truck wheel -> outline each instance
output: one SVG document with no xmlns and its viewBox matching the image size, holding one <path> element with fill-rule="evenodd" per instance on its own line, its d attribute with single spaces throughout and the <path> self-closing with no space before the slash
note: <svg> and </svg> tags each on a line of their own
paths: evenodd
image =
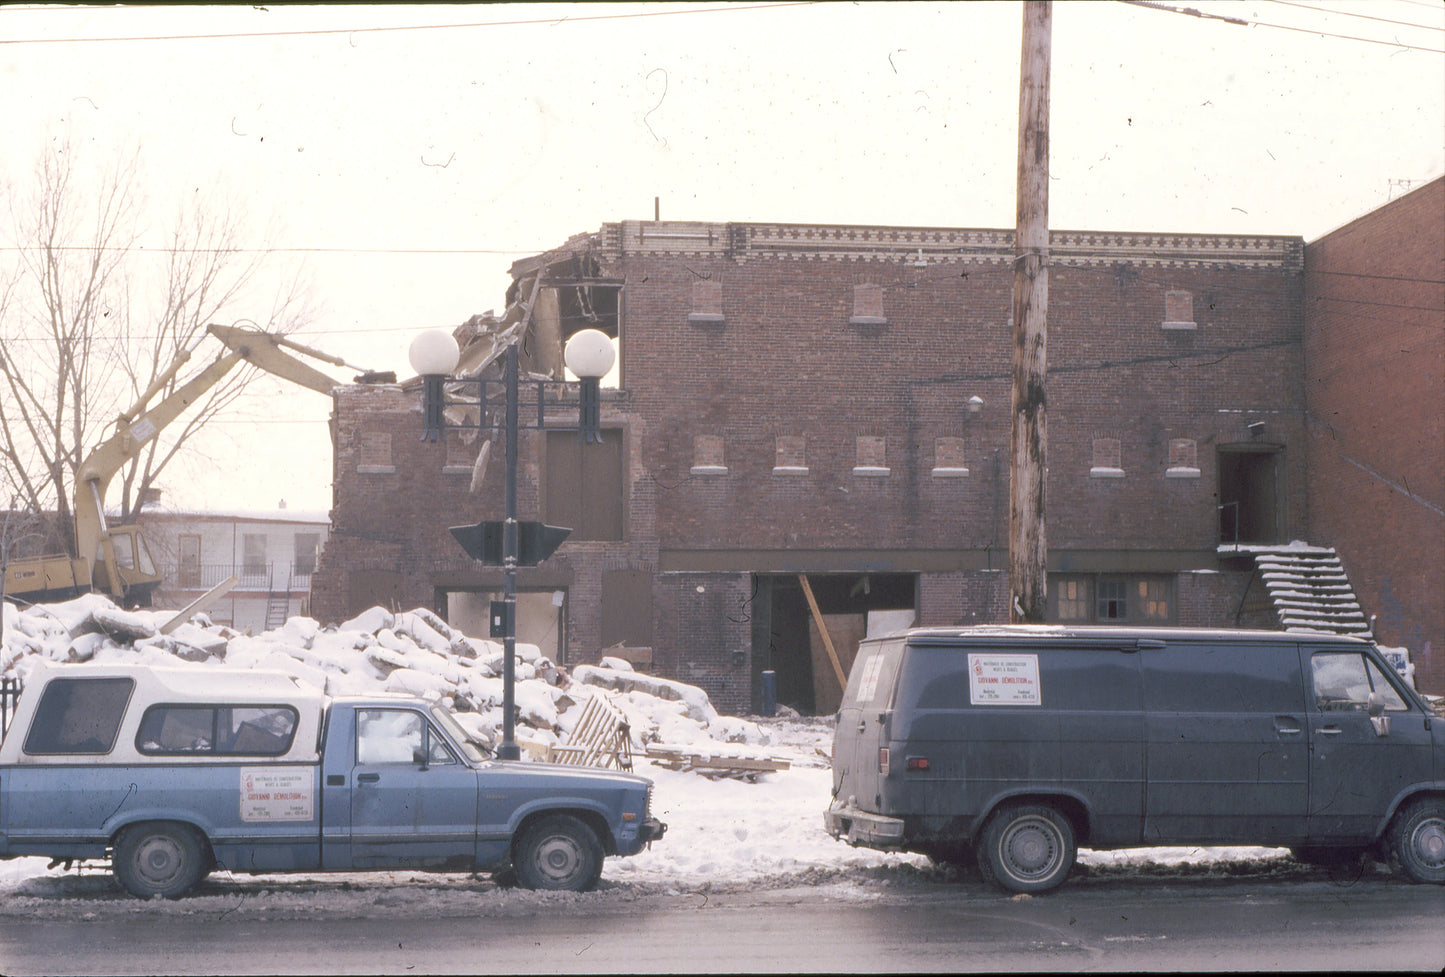
<svg viewBox="0 0 1445 977">
<path fill-rule="evenodd" d="M 1047 891 L 1063 884 L 1073 865 L 1077 854 L 1072 823 L 1053 807 L 1041 805 L 1016 805 L 1002 808 L 990 819 L 979 841 L 978 864 L 985 877 L 1008 891 L 1019 893 L 1034 893 Z"/>
<path fill-rule="evenodd" d="M 593 830 L 580 820 L 570 815 L 551 815 L 534 822 L 523 831 L 515 845 L 513 861 L 519 883 L 529 889 L 584 891 L 591 889 L 600 878 L 603 850 Z"/>
<path fill-rule="evenodd" d="M 164 822 L 151 822 L 133 825 L 123 829 L 115 844 L 113 856 L 113 872 L 124 888 L 141 899 L 149 899 L 157 895 L 170 899 L 180 898 L 208 873 L 210 866 L 210 854 L 204 840 L 194 828 L 183 824 Z"/>
<path fill-rule="evenodd" d="M 1390 844 L 1406 874 L 1415 882 L 1445 884 L 1445 802 L 1437 798 L 1418 800 L 1397 814 L 1390 828 Z"/>
</svg>

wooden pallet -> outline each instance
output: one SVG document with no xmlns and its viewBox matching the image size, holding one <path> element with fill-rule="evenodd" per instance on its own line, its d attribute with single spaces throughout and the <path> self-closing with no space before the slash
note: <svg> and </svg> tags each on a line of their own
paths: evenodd
<svg viewBox="0 0 1445 977">
<path fill-rule="evenodd" d="M 600 691 L 595 691 L 583 710 L 577 725 L 567 743 L 552 747 L 550 759 L 555 763 L 618 769 L 629 771 L 633 768 L 629 726 L 623 713 Z"/>
<path fill-rule="evenodd" d="M 759 773 L 777 772 L 789 769 L 792 763 L 786 758 L 755 756 L 719 756 L 686 747 L 651 744 L 646 747 L 646 756 L 658 765 L 673 770 L 697 772 L 706 776 L 728 776 L 754 780 Z"/>
</svg>

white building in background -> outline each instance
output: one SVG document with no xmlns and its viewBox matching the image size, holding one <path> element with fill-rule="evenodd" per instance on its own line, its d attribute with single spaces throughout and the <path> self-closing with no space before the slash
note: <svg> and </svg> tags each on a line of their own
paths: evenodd
<svg viewBox="0 0 1445 977">
<path fill-rule="evenodd" d="M 279 627 L 291 616 L 309 614 L 311 576 L 329 533 L 329 514 L 325 511 L 289 510 L 283 500 L 274 511 L 174 511 L 153 503 L 143 506 L 139 519 L 163 580 L 153 595 L 153 606 L 160 609 L 180 609 L 233 575 L 237 578 L 236 586 L 205 609 L 212 622 L 255 633 Z"/>
</svg>

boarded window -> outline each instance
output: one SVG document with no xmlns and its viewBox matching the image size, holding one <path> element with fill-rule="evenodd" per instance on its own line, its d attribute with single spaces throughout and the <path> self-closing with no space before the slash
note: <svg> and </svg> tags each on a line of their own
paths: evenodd
<svg viewBox="0 0 1445 977">
<path fill-rule="evenodd" d="M 715 280 L 696 280 L 692 283 L 691 296 L 691 307 L 688 317 L 689 322 L 697 324 L 721 324 L 724 320 L 722 301 L 722 282 Z"/>
<path fill-rule="evenodd" d="M 721 474 L 727 471 L 724 458 L 724 438 L 717 435 L 696 435 L 694 439 L 694 457 L 692 474 Z"/>
<path fill-rule="evenodd" d="M 1122 467 L 1122 454 L 1120 440 L 1111 438 L 1098 438 L 1093 441 L 1093 461 L 1090 473 L 1092 477 L 1121 477 L 1124 473 Z"/>
<path fill-rule="evenodd" d="M 574 432 L 558 431 L 546 432 L 545 523 L 572 528 L 568 541 L 599 540 L 619 540 L 623 538 L 624 497 L 622 431 L 618 429 L 603 429 L 601 444 L 583 444 Z"/>
<path fill-rule="evenodd" d="M 358 452 L 358 471 L 364 473 L 389 472 L 393 471 L 391 434 L 386 432 L 362 432 Z"/>
<path fill-rule="evenodd" d="M 1192 293 L 1182 290 L 1170 290 L 1165 293 L 1165 313 L 1162 328 L 1169 329 L 1196 329 L 1193 312 L 1193 298 Z"/>
<path fill-rule="evenodd" d="M 1181 439 L 1169 440 L 1169 456 L 1166 476 L 1173 478 L 1197 478 L 1200 473 L 1197 456 L 1197 442 L 1192 439 Z"/>
<path fill-rule="evenodd" d="M 796 435 L 779 435 L 775 442 L 775 473 L 807 473 L 807 468 L 805 450 L 806 440 L 804 436 Z"/>
<path fill-rule="evenodd" d="M 886 322 L 883 310 L 883 291 L 881 286 L 876 284 L 858 284 L 853 287 L 853 312 L 849 322 L 856 324 L 882 324 Z"/>
<path fill-rule="evenodd" d="M 106 754 L 112 749 L 134 685 L 130 678 L 93 678 L 89 679 L 54 679 L 46 685 L 24 744 L 24 752 L 31 755 Z"/>
<path fill-rule="evenodd" d="M 879 436 L 859 436 L 856 440 L 856 449 L 854 474 L 865 475 L 885 475 L 889 473 L 886 454 L 886 438 Z"/>
<path fill-rule="evenodd" d="M 932 474 L 937 477 L 959 477 L 968 475 L 969 471 L 965 464 L 964 439 L 955 437 L 940 437 L 935 440 L 934 464 Z"/>
</svg>

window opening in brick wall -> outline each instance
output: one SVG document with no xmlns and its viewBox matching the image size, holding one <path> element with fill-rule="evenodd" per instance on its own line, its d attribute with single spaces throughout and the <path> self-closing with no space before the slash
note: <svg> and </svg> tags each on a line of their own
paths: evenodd
<svg viewBox="0 0 1445 977">
<path fill-rule="evenodd" d="M 471 471 L 476 459 L 480 441 L 474 432 L 465 432 L 449 428 L 445 433 L 446 454 L 444 464 L 444 471 L 456 473 Z M 467 435 L 471 436 L 471 443 L 467 442 Z"/>
<path fill-rule="evenodd" d="M 1165 294 L 1165 313 L 1161 328 L 1171 330 L 1193 330 L 1197 328 L 1194 318 L 1192 293 L 1182 290 L 1168 290 Z"/>
<path fill-rule="evenodd" d="M 931 474 L 936 477 L 961 477 L 970 474 L 965 462 L 964 439 L 955 437 L 940 437 L 935 440 L 934 466 Z"/>
<path fill-rule="evenodd" d="M 887 321 L 884 315 L 883 304 L 883 290 L 879 284 L 856 284 L 853 288 L 853 311 L 849 321 L 852 325 L 885 325 Z"/>
<path fill-rule="evenodd" d="M 392 441 L 390 432 L 362 432 L 358 452 L 358 461 L 357 472 L 362 473 L 391 473 L 395 471 L 392 458 Z"/>
<path fill-rule="evenodd" d="M 805 452 L 806 440 L 804 436 L 794 435 L 779 435 L 775 441 L 775 461 L 773 473 L 779 475 L 808 474 Z"/>
<path fill-rule="evenodd" d="M 688 314 L 688 322 L 697 325 L 722 325 L 725 320 L 722 304 L 722 282 L 711 279 L 699 279 L 692 282 L 691 291 L 691 308 Z"/>
<path fill-rule="evenodd" d="M 856 442 L 854 475 L 878 477 L 890 475 L 886 454 L 886 439 L 881 436 L 858 436 Z"/>
<path fill-rule="evenodd" d="M 1089 476 L 1097 478 L 1123 478 L 1121 442 L 1117 439 L 1109 438 L 1098 438 L 1093 440 L 1093 461 Z"/>
<path fill-rule="evenodd" d="M 1160 625 L 1172 623 L 1175 617 L 1174 600 L 1174 577 L 1170 575 L 1084 574 L 1050 574 L 1048 578 L 1049 620 L 1060 623 L 1075 623 Z"/>
<path fill-rule="evenodd" d="M 728 470 L 725 463 L 724 448 L 724 440 L 722 436 L 714 435 L 695 435 L 694 440 L 694 459 L 690 474 L 698 475 L 727 474 Z"/>
<path fill-rule="evenodd" d="M 1197 442 L 1192 439 L 1183 439 L 1178 438 L 1169 440 L 1169 456 L 1166 477 L 1173 478 L 1198 478 L 1200 474 L 1197 458 Z"/>
<path fill-rule="evenodd" d="M 600 444 L 583 444 L 574 431 L 546 431 L 545 488 L 543 519 L 547 524 L 572 528 L 568 542 L 592 540 L 619 540 L 623 538 L 623 476 L 622 431 L 618 429 L 602 429 Z"/>
<path fill-rule="evenodd" d="M 598 329 L 613 338 L 617 356 L 613 369 L 601 382 L 601 387 L 613 389 L 622 387 L 623 337 L 620 325 L 621 283 L 584 281 L 557 286 L 557 313 L 560 319 L 560 333 L 563 346 L 574 333 L 584 329 Z M 559 363 L 561 358 L 559 350 L 557 358 Z"/>
</svg>

